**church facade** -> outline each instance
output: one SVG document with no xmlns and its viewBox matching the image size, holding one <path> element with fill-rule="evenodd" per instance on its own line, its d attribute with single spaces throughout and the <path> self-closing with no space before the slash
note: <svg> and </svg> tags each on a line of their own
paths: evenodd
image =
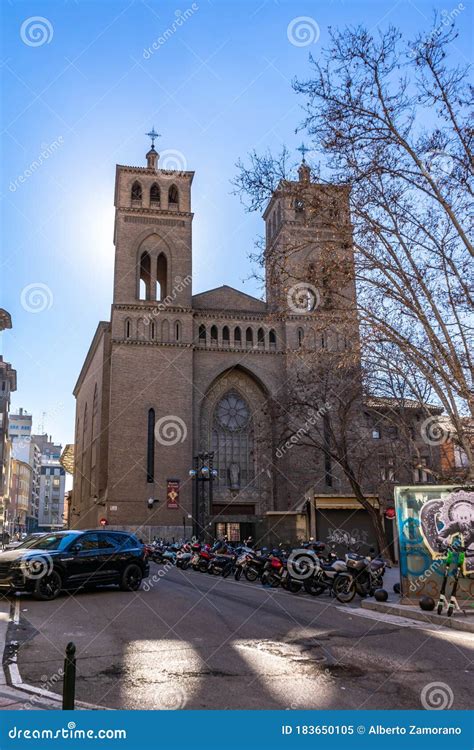
<svg viewBox="0 0 474 750">
<path fill-rule="evenodd" d="M 271 519 L 301 509 L 309 490 L 318 482 L 321 489 L 338 481 L 340 492 L 344 481 L 318 451 L 281 450 L 281 405 L 285 403 L 288 380 L 300 361 L 302 347 L 320 353 L 322 361 L 328 352 L 357 347 L 356 301 L 347 189 L 313 183 L 303 157 L 298 181 L 280 183 L 263 214 L 266 233 L 265 263 L 266 285 L 265 302 L 226 285 L 193 295 L 192 201 L 191 190 L 194 172 L 160 170 L 159 155 L 152 145 L 143 167 L 117 165 L 115 189 L 115 268 L 111 321 L 100 321 L 74 390 L 76 405 L 74 488 L 71 526 L 89 528 L 108 523 L 112 528 L 143 529 L 142 536 L 227 535 L 233 539 L 262 538 Z M 343 267 L 344 323 L 324 309 L 325 279 L 329 267 Z M 321 207 L 308 218 L 304 202 Z"/>
</svg>

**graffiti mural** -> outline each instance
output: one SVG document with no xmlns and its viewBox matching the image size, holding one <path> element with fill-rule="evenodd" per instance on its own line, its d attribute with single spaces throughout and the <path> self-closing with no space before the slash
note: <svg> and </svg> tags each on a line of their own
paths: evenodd
<svg viewBox="0 0 474 750">
<path fill-rule="evenodd" d="M 461 488 L 456 490 L 449 486 L 434 486 L 421 486 L 399 487 L 395 489 L 395 499 L 399 537 L 402 596 L 415 599 L 423 595 L 438 597 L 441 584 L 448 545 L 456 544 L 466 550 L 457 596 L 465 599 L 474 596 L 474 492 Z"/>
</svg>

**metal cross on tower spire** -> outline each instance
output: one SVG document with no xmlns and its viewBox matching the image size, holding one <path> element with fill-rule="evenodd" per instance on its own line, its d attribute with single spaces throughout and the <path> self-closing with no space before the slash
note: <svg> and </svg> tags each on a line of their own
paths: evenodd
<svg viewBox="0 0 474 750">
<path fill-rule="evenodd" d="M 311 150 L 308 147 L 307 148 L 303 142 L 300 147 L 297 148 L 297 149 L 302 155 L 302 163 L 306 163 L 305 160 L 305 154 Z"/>
<path fill-rule="evenodd" d="M 146 134 L 147 136 L 151 138 L 152 143 L 151 148 L 154 149 L 154 143 L 156 138 L 160 137 L 160 134 L 155 131 L 154 126 L 153 126 L 151 131 Z"/>
</svg>

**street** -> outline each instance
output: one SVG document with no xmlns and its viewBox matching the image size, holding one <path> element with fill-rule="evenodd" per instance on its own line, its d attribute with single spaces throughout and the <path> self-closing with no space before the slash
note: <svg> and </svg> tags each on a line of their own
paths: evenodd
<svg viewBox="0 0 474 750">
<path fill-rule="evenodd" d="M 429 683 L 444 682 L 454 694 L 452 709 L 468 708 L 472 677 L 473 636 L 464 633 L 407 626 L 362 616 L 358 607 L 345 607 L 327 597 L 316 598 L 263 588 L 259 583 L 238 582 L 174 568 L 168 569 L 151 564 L 150 577 L 137 594 L 121 592 L 114 588 L 70 595 L 65 593 L 53 602 L 38 602 L 26 595 L 20 598 L 20 624 L 10 626 L 9 639 L 20 641 L 18 664 L 23 682 L 60 693 L 62 681 L 55 678 L 63 663 L 65 645 L 71 640 L 77 645 L 77 699 L 111 708 L 156 709 L 422 709 L 421 692 Z"/>
</svg>

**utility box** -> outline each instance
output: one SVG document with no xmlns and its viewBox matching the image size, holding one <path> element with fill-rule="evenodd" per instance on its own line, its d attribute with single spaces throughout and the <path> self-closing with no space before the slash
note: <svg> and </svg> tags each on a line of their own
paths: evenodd
<svg viewBox="0 0 474 750">
<path fill-rule="evenodd" d="M 402 603 L 412 603 L 422 596 L 431 596 L 436 601 L 439 595 L 445 569 L 446 551 L 442 549 L 447 544 L 459 544 L 466 548 L 465 557 L 460 576 L 457 594 L 459 600 L 473 600 L 474 594 L 474 492 L 472 487 L 458 487 L 450 485 L 413 485 L 395 487 L 395 499 L 400 555 L 400 568 Z"/>
</svg>

